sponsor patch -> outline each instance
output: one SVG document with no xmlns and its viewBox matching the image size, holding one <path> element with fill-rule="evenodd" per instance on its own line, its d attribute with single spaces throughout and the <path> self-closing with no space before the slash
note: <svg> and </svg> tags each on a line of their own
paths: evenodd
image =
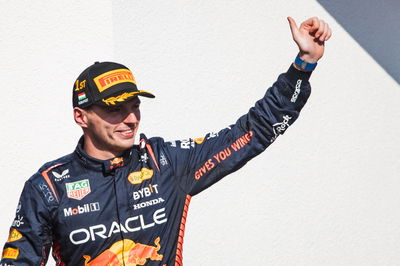
<svg viewBox="0 0 400 266">
<path fill-rule="evenodd" d="M 223 149 L 212 156 L 212 157 L 205 161 L 195 173 L 194 176 L 195 179 L 198 180 L 203 176 L 211 171 L 219 164 L 223 162 L 227 159 L 231 157 L 234 153 L 239 151 L 250 143 L 252 139 L 253 133 L 252 131 L 249 131 L 237 139 L 229 146 Z"/>
<path fill-rule="evenodd" d="M 13 221 L 12 226 L 20 228 L 19 227 L 24 224 L 23 220 L 24 218 L 23 216 L 17 215 L 16 219 Z"/>
<path fill-rule="evenodd" d="M 115 158 L 109 162 L 113 165 L 117 165 L 123 163 L 124 161 L 122 157 L 117 157 Z"/>
<path fill-rule="evenodd" d="M 182 139 L 180 145 L 181 149 L 190 149 L 191 147 L 194 148 L 195 146 L 195 141 L 194 143 L 193 139 Z"/>
<path fill-rule="evenodd" d="M 90 100 L 87 97 L 85 92 L 81 92 L 83 93 L 80 93 L 76 96 L 78 96 L 78 104 L 81 105 L 88 102 Z"/>
<path fill-rule="evenodd" d="M 124 239 L 114 243 L 109 249 L 107 249 L 95 258 L 92 260 L 90 255 L 84 255 L 83 257 L 85 260 L 85 265 L 89 266 L 94 265 L 146 265 L 147 260 L 156 261 L 160 261 L 163 259 L 163 255 L 158 253 L 161 247 L 159 243 L 160 241 L 160 237 L 157 237 L 154 241 L 154 246 L 142 244 L 129 239 Z"/>
<path fill-rule="evenodd" d="M 207 140 L 213 138 L 218 137 L 219 133 L 217 132 L 210 132 L 207 138 Z"/>
<path fill-rule="evenodd" d="M 55 199 L 54 195 L 51 190 L 48 186 L 48 185 L 43 182 L 42 181 L 39 185 L 39 187 L 43 194 L 46 199 L 49 203 L 54 201 Z"/>
<path fill-rule="evenodd" d="M 84 92 L 80 93 L 78 95 L 78 101 L 81 101 L 87 98 L 86 95 L 86 93 Z"/>
<path fill-rule="evenodd" d="M 161 151 L 160 154 L 160 164 L 163 166 L 168 165 L 168 161 L 164 153 Z"/>
<path fill-rule="evenodd" d="M 136 172 L 132 172 L 128 177 L 129 182 L 133 184 L 139 184 L 143 182 L 145 180 L 152 178 L 154 171 L 151 169 L 146 168 L 142 168 L 141 170 Z"/>
<path fill-rule="evenodd" d="M 162 197 L 161 197 L 154 199 L 143 202 L 138 203 L 133 205 L 134 210 L 136 210 L 144 208 L 151 206 L 153 206 L 157 204 L 161 203 L 165 201 Z"/>
<path fill-rule="evenodd" d="M 110 170 L 112 170 L 112 169 L 124 166 L 124 161 L 123 157 L 117 157 L 111 160 L 110 161 Z"/>
<path fill-rule="evenodd" d="M 7 242 L 13 242 L 18 240 L 22 238 L 23 235 L 17 230 L 15 229 L 11 229 L 9 235 Z"/>
<path fill-rule="evenodd" d="M 149 197 L 150 196 L 154 194 L 158 194 L 158 184 L 149 184 L 149 185 L 138 190 L 133 192 L 133 198 L 134 200 L 138 200 Z"/>
<path fill-rule="evenodd" d="M 117 220 L 119 221 L 114 221 L 110 224 L 98 224 L 84 228 L 80 228 L 70 232 L 69 236 L 69 240 L 75 245 L 79 245 L 84 244 L 90 241 L 96 241 L 96 239 L 106 239 L 111 237 L 116 234 L 120 235 L 124 233 L 124 234 L 141 231 L 167 222 L 168 218 L 166 217 L 165 208 L 161 208 L 154 211 L 151 217 L 147 212 L 146 217 L 142 214 L 136 216 L 128 217 L 125 221 Z"/>
<path fill-rule="evenodd" d="M 284 115 L 283 117 L 283 121 L 281 122 L 275 123 L 273 126 L 274 137 L 271 140 L 271 142 L 275 141 L 275 140 L 279 135 L 283 134 L 290 125 L 289 122 L 289 121 L 293 118 L 288 115 Z"/>
<path fill-rule="evenodd" d="M 64 179 L 66 179 L 70 177 L 69 173 L 69 169 L 64 170 L 61 174 L 60 174 L 54 171 L 52 171 L 53 176 L 54 174 L 55 180 L 56 181 L 60 181 Z"/>
<path fill-rule="evenodd" d="M 3 250 L 2 257 L 4 259 L 17 259 L 17 258 L 19 254 L 19 249 L 13 248 L 7 248 Z"/>
<path fill-rule="evenodd" d="M 140 160 L 138 161 L 145 163 L 146 165 L 149 158 L 147 154 L 148 153 L 143 153 L 145 154 L 140 155 Z"/>
<path fill-rule="evenodd" d="M 194 141 L 196 144 L 202 144 L 204 140 L 204 137 L 199 137 L 201 138 L 195 138 Z"/>
<path fill-rule="evenodd" d="M 85 180 L 82 180 L 70 183 L 66 183 L 67 197 L 79 200 L 83 199 L 83 198 L 91 192 L 90 184 L 88 179 L 83 179 Z"/>
<path fill-rule="evenodd" d="M 141 201 L 159 193 L 158 187 L 158 184 L 149 184 L 149 185 L 138 190 L 133 192 L 132 197 L 133 195 L 133 199 L 137 202 L 133 205 L 134 210 L 136 210 L 147 207 L 151 206 L 164 202 L 164 199 L 162 198 L 161 197 L 145 201 Z M 137 201 L 140 201 L 138 204 Z"/>
<path fill-rule="evenodd" d="M 113 86 L 121 83 L 128 82 L 135 84 L 136 84 L 136 82 L 131 71 L 127 69 L 117 69 L 115 70 L 109 71 L 100 75 L 93 79 L 99 91 L 100 92 L 101 92 Z"/>
<path fill-rule="evenodd" d="M 86 86 L 86 80 L 81 81 L 80 83 L 79 80 L 76 80 L 75 85 L 75 91 L 78 91 L 84 89 Z"/>
<path fill-rule="evenodd" d="M 300 94 L 300 90 L 302 82 L 303 81 L 299 79 L 296 84 L 294 93 L 293 94 L 291 100 L 292 103 L 295 103 L 297 99 L 299 94 Z"/>
<path fill-rule="evenodd" d="M 99 211 L 100 210 L 100 206 L 99 202 L 94 202 L 96 203 L 91 203 L 85 204 L 82 206 L 79 205 L 74 208 L 70 207 L 68 208 L 64 208 L 64 215 L 65 217 L 72 216 L 76 215 L 81 214 Z"/>
</svg>

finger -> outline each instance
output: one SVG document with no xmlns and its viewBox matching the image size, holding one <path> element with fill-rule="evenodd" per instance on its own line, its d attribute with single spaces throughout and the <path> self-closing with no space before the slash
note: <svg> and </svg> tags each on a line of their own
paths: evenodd
<svg viewBox="0 0 400 266">
<path fill-rule="evenodd" d="M 329 40 L 331 38 L 332 34 L 332 32 L 331 28 L 328 29 L 329 31 L 325 39 L 325 41 Z"/>
<path fill-rule="evenodd" d="M 305 29 L 309 31 L 307 32 L 313 33 L 317 31 L 319 29 L 320 25 L 319 19 L 317 17 L 313 17 L 305 21 L 301 24 L 300 28 L 304 28 Z"/>
<path fill-rule="evenodd" d="M 327 41 L 330 37 L 332 34 L 332 32 L 329 26 L 329 24 L 326 31 L 326 34 L 324 38 L 324 41 Z"/>
<path fill-rule="evenodd" d="M 327 24 L 322 20 L 319 21 L 319 26 L 315 33 L 315 37 L 318 38 L 323 34 L 325 28 L 325 24 Z"/>
<path fill-rule="evenodd" d="M 297 25 L 295 21 L 292 17 L 287 17 L 289 24 L 292 34 L 293 38 L 298 34 L 298 29 Z"/>
<path fill-rule="evenodd" d="M 323 31 L 322 33 L 320 37 L 319 36 L 319 41 L 323 42 L 324 40 L 325 42 L 326 37 L 329 32 L 329 27 L 327 23 L 326 24 L 325 22 Z"/>
</svg>

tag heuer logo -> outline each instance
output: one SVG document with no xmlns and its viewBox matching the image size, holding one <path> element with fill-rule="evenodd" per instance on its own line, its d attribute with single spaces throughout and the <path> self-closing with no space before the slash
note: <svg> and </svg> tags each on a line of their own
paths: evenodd
<svg viewBox="0 0 400 266">
<path fill-rule="evenodd" d="M 88 179 L 83 179 L 85 180 L 82 180 L 70 183 L 66 183 L 66 187 L 67 193 L 68 198 L 71 198 L 79 200 L 83 199 L 83 198 L 91 192 L 89 181 Z"/>
</svg>

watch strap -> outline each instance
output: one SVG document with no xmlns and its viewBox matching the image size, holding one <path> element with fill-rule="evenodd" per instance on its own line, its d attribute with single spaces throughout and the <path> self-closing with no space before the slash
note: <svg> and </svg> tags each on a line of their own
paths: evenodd
<svg viewBox="0 0 400 266">
<path fill-rule="evenodd" d="M 303 70 L 308 71 L 312 71 L 316 68 L 317 64 L 318 63 L 310 63 L 305 61 L 300 58 L 300 56 L 297 56 L 295 59 L 294 63 L 300 68 Z"/>
</svg>

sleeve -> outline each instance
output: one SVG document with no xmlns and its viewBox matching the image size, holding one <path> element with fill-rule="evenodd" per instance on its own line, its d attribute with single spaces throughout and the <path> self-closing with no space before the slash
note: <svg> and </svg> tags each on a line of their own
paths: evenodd
<svg viewBox="0 0 400 266">
<path fill-rule="evenodd" d="M 262 152 L 298 118 L 300 111 L 309 97 L 311 90 L 308 80 L 311 74 L 310 72 L 302 72 L 291 66 L 287 72 L 279 76 L 277 81 L 267 91 L 264 97 L 256 102 L 255 106 L 250 109 L 248 113 L 239 118 L 236 123 L 215 133 L 208 133 L 202 138 L 182 140 L 164 143 L 164 149 L 168 155 L 178 183 L 185 192 L 190 195 L 195 195 L 213 184 L 228 174 L 237 170 L 246 164 L 249 160 Z"/>
<path fill-rule="evenodd" d="M 48 210 L 44 200 L 51 200 L 52 195 L 44 183 L 39 184 L 37 188 L 28 180 L 25 184 L 16 212 L 16 217 L 12 224 L 7 242 L 5 243 L 0 264 L 1 265 L 45 265 L 47 261 L 51 245 L 51 234 Z"/>
</svg>

